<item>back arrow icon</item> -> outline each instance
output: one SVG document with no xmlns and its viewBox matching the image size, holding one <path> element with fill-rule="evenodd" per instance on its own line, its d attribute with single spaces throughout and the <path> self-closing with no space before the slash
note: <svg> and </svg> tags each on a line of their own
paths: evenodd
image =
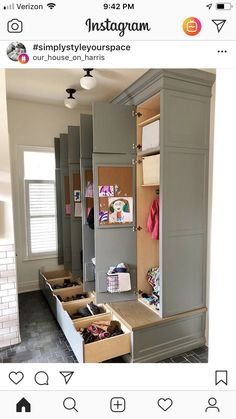
<svg viewBox="0 0 236 419">
<path fill-rule="evenodd" d="M 223 27 L 226 22 L 226 20 L 220 20 L 216 19 L 211 21 L 216 25 L 218 33 L 222 30 Z"/>
</svg>

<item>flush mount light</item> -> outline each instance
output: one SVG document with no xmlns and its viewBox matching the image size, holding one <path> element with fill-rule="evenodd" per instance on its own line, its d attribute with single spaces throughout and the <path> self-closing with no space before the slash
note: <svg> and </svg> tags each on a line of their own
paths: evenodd
<svg viewBox="0 0 236 419">
<path fill-rule="evenodd" d="M 95 78 L 90 74 L 93 69 L 83 69 L 86 73 L 80 80 L 80 84 L 82 88 L 86 90 L 90 90 L 94 88 L 95 87 L 97 83 Z"/>
<path fill-rule="evenodd" d="M 65 99 L 64 104 L 67 108 L 72 109 L 73 109 L 78 105 L 78 101 L 72 96 L 75 94 L 76 90 L 73 88 L 69 88 L 65 90 L 68 94 L 68 98 Z"/>
</svg>

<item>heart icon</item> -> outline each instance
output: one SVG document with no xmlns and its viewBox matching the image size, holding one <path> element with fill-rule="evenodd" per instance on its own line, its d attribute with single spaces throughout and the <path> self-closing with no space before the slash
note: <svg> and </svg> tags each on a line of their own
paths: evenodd
<svg viewBox="0 0 236 419">
<path fill-rule="evenodd" d="M 24 376 L 24 375 L 21 371 L 15 372 L 13 371 L 9 373 L 9 378 L 13 383 L 17 385 L 18 384 L 23 380 Z"/>
<path fill-rule="evenodd" d="M 167 411 L 173 404 L 173 403 L 172 399 L 168 398 L 164 399 L 165 398 L 160 398 L 157 402 L 158 406 L 164 411 Z"/>
</svg>

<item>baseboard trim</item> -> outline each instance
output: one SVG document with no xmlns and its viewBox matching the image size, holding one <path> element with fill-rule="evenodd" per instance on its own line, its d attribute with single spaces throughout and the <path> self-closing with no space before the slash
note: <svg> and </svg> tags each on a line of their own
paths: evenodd
<svg viewBox="0 0 236 419">
<path fill-rule="evenodd" d="M 28 283 L 22 284 L 18 283 L 18 294 L 26 293 L 28 292 L 37 291 L 39 290 L 39 286 L 37 282 L 38 281 L 32 281 L 30 282 L 26 282 Z"/>
</svg>

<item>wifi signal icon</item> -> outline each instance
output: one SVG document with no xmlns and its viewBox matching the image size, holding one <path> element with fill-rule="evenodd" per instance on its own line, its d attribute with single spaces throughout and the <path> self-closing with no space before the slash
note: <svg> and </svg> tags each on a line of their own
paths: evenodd
<svg viewBox="0 0 236 419">
<path fill-rule="evenodd" d="M 57 5 L 55 3 L 48 3 L 47 5 L 51 10 Z"/>
</svg>

